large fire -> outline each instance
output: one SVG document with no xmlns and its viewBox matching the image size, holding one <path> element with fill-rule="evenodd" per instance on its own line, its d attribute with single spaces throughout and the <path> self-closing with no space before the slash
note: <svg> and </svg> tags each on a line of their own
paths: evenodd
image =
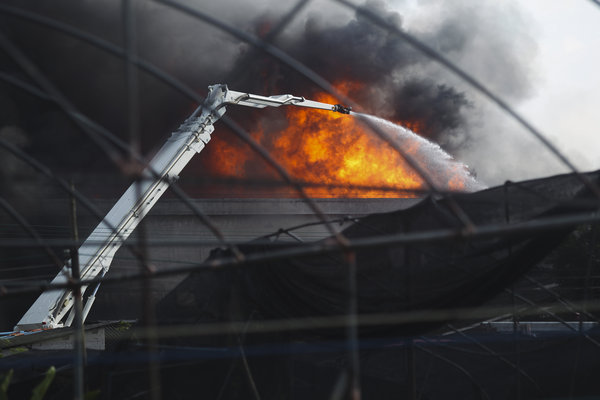
<svg viewBox="0 0 600 400">
<path fill-rule="evenodd" d="M 418 195 L 419 191 L 426 188 L 423 181 L 393 148 L 376 135 L 355 116 L 299 107 L 288 106 L 285 110 L 287 126 L 273 133 L 273 127 L 265 127 L 266 121 L 251 133 L 252 137 L 268 149 L 273 158 L 283 166 L 294 179 L 306 183 L 306 193 L 312 197 L 361 197 L 365 198 L 384 197 L 410 197 Z M 209 161 L 212 172 L 221 177 L 245 179 L 256 179 L 255 168 L 247 167 L 251 163 L 256 164 L 259 157 L 249 148 L 232 146 L 216 134 L 211 145 L 219 149 L 218 160 Z M 445 178 L 448 185 L 442 189 L 464 190 L 464 181 L 451 174 Z M 419 143 L 403 143 L 403 149 L 413 157 L 419 157 Z M 313 96 L 314 100 L 332 104 L 338 103 L 334 97 L 324 93 Z M 271 193 L 276 196 L 299 196 L 290 187 L 283 191 L 272 189 Z M 261 164 L 268 170 L 267 164 Z"/>
</svg>

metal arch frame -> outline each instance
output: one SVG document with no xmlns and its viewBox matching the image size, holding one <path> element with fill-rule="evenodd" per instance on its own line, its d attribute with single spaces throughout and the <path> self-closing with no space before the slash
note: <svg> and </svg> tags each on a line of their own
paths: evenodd
<svg viewBox="0 0 600 400">
<path fill-rule="evenodd" d="M 201 104 L 204 100 L 175 78 L 146 61 L 135 58 L 127 58 L 125 50 L 103 40 L 65 24 L 25 11 L 6 6 L 0 5 L 0 11 L 12 15 L 39 23 L 85 41 L 96 47 L 110 52 L 116 55 L 127 59 L 128 63 L 133 63 L 164 82 L 170 85 L 193 100 Z M 124 143 L 102 127 L 96 124 L 77 112 L 60 95 L 60 93 L 45 97 L 55 101 L 80 127 L 85 133 L 103 149 L 117 166 L 122 166 L 120 160 L 108 146 L 103 142 L 103 138 L 107 139 L 119 148 L 124 150 L 140 163 L 144 164 L 142 157 Z M 308 196 L 301 185 L 295 182 L 282 166 L 273 159 L 263 147 L 232 121 L 225 117 L 222 121 L 231 129 L 282 176 L 286 182 L 292 186 L 307 203 L 319 219 L 323 221 L 329 231 L 337 238 L 342 246 L 344 241 L 327 221 L 323 213 L 316 204 Z M 223 240 L 216 227 L 212 225 L 205 215 L 188 201 L 176 184 L 172 184 L 172 189 L 203 221 L 219 239 Z M 4 47 L 14 52 L 9 43 L 4 40 Z M 303 0 L 294 10 L 299 9 L 307 0 Z M 97 138 L 95 134 L 99 134 L 102 138 Z M 237 252 L 233 246 L 232 251 Z"/>
<path fill-rule="evenodd" d="M 593 1 L 594 0 L 592 0 L 592 1 Z"/>
</svg>

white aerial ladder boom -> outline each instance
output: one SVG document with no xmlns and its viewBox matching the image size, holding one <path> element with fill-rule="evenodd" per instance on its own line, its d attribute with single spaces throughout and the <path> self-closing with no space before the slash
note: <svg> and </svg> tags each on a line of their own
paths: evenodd
<svg viewBox="0 0 600 400">
<path fill-rule="evenodd" d="M 208 95 L 204 103 L 171 136 L 150 162 L 142 174 L 142 178 L 130 186 L 86 240 L 79 249 L 79 259 L 81 280 L 88 281 L 107 273 L 117 251 L 174 180 L 195 154 L 200 152 L 209 141 L 214 129 L 213 125 L 225 112 L 225 104 L 236 104 L 259 108 L 270 106 L 292 105 L 340 112 L 349 114 L 351 108 L 313 101 L 287 94 L 268 97 L 228 90 L 226 84 L 210 85 Z M 69 289 L 52 289 L 42 293 L 17 324 L 13 330 L 21 331 L 69 326 L 73 319 L 74 293 Z M 70 267 L 64 266 L 57 276 L 52 280 L 52 284 L 67 284 L 70 276 Z M 84 306 L 83 319 L 84 321 L 94 300 L 95 290 Z M 82 296 L 88 286 L 82 286 Z"/>
</svg>

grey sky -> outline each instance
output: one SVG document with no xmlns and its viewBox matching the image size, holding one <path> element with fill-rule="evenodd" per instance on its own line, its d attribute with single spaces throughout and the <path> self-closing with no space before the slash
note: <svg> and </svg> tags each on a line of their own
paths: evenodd
<svg viewBox="0 0 600 400">
<path fill-rule="evenodd" d="M 535 23 L 534 27 L 539 46 L 539 67 L 540 80 L 535 95 L 519 107 L 525 116 L 548 135 L 553 142 L 566 152 L 577 166 L 584 170 L 600 168 L 600 7 L 595 5 L 591 1 L 527 0 L 520 3 L 523 9 L 531 15 Z"/>
<path fill-rule="evenodd" d="M 514 41 L 514 54 L 531 60 L 526 96 L 513 100 L 504 96 L 501 89 L 483 70 L 490 51 L 484 47 L 473 49 L 473 57 L 455 60 L 459 66 L 482 81 L 507 101 L 532 124 L 541 131 L 581 170 L 600 169 L 600 50 L 600 7 L 587 0 L 526 0 L 478 1 L 462 0 L 450 3 L 438 0 L 397 0 L 392 3 L 405 18 L 405 24 L 412 29 L 428 29 L 418 24 L 442 23 L 452 9 L 483 9 L 476 17 L 488 18 L 490 37 L 500 41 L 503 34 Z M 475 98 L 483 117 L 470 148 L 466 148 L 455 155 L 470 165 L 487 185 L 499 184 L 508 179 L 524 179 L 566 172 L 567 168 L 559 162 L 526 132 L 483 98 Z M 527 47 L 522 44 L 531 40 L 534 45 Z"/>
</svg>

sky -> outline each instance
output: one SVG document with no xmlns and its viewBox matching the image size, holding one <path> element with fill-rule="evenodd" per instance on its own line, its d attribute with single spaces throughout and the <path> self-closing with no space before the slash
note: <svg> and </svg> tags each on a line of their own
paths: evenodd
<svg viewBox="0 0 600 400">
<path fill-rule="evenodd" d="M 539 48 L 539 65 L 541 81 L 534 96 L 520 106 L 520 111 L 552 140 L 559 148 L 563 149 L 579 169 L 586 170 L 600 168 L 600 7 L 588 1 L 528 0 L 521 2 L 521 7 L 533 17 Z"/>
<path fill-rule="evenodd" d="M 499 10 L 512 9 L 512 13 L 498 13 L 498 19 L 490 24 L 490 30 L 496 29 L 495 35 L 501 35 L 503 28 L 507 37 L 530 39 L 534 43 L 521 57 L 530 57 L 530 85 L 527 95 L 514 101 L 504 98 L 529 122 L 546 136 L 581 171 L 600 169 L 600 14 L 600 6 L 586 0 L 563 1 L 559 0 L 503 0 L 493 5 Z M 547 151 L 537 151 L 541 144 L 535 140 L 529 140 L 530 134 L 511 122 L 509 116 L 497 114 L 498 119 L 492 124 L 483 124 L 482 131 L 499 130 L 498 136 L 481 135 L 480 140 L 471 149 L 455 154 L 475 170 L 479 169 L 481 178 L 488 184 L 501 184 L 503 180 L 531 178 L 565 172 L 569 169 L 558 161 Z M 448 5 L 434 0 L 398 1 L 393 4 L 405 15 L 407 25 L 414 27 L 422 21 L 431 20 L 432 3 L 438 3 L 443 10 Z M 507 163 L 498 162 L 493 168 L 481 158 L 490 156 L 490 150 L 495 148 L 506 157 Z M 470 63 L 458 61 L 459 66 L 477 77 L 477 72 Z M 492 115 L 494 106 L 484 106 L 487 110 L 486 115 Z M 524 144 L 506 147 L 505 141 Z M 521 44 L 515 41 L 514 48 L 517 54 Z M 501 24 L 502 28 L 498 30 L 496 24 Z M 521 31 L 515 36 L 515 29 Z"/>
</svg>

